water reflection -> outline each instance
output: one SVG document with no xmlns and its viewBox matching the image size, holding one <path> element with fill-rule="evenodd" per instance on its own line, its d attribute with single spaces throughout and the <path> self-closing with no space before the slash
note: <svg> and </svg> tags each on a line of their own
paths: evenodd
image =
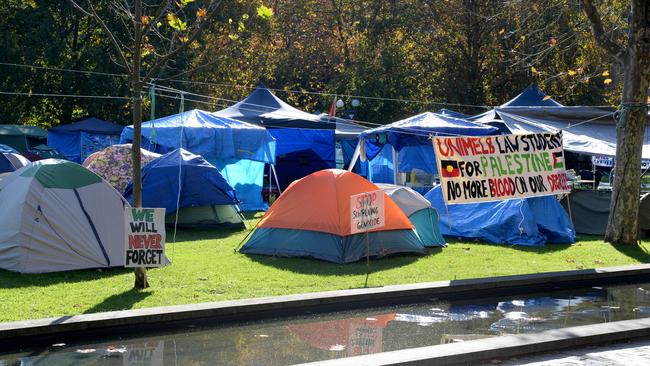
<svg viewBox="0 0 650 366">
<path fill-rule="evenodd" d="M 0 356 L 0 366 L 17 365 L 206 365 L 283 365 L 454 342 L 460 342 L 484 337 L 535 332 L 563 327 L 630 319 L 650 316 L 650 284 L 598 287 L 537 295 L 474 301 L 435 302 L 328 314 L 323 314 L 210 328 L 195 324 L 178 331 L 154 335 L 148 334 L 135 334 L 125 339 L 108 336 L 95 342 L 52 346 L 48 348 L 27 349 L 21 353 Z"/>
</svg>

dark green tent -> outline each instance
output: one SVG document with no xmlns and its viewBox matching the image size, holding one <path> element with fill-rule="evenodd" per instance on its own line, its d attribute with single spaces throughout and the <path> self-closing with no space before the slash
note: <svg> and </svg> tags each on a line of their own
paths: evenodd
<svg viewBox="0 0 650 366">
<path fill-rule="evenodd" d="M 33 126 L 14 125 L 6 124 L 0 124 L 0 144 L 7 145 L 17 150 L 21 153 L 25 153 L 37 145 L 45 145 L 47 141 L 47 131 L 39 127 Z"/>
</svg>

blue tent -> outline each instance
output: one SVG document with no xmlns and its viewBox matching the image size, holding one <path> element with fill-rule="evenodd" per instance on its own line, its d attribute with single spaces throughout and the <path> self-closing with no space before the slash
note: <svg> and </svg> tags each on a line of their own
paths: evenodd
<svg viewBox="0 0 650 366">
<path fill-rule="evenodd" d="M 575 242 L 575 231 L 565 210 L 554 197 L 548 196 L 469 204 L 445 205 L 440 186 L 436 186 L 424 196 L 440 214 L 440 230 L 443 236 L 460 238 L 473 239 L 499 244 L 534 246 L 541 246 L 547 243 L 569 244 Z"/>
<path fill-rule="evenodd" d="M 118 124 L 91 117 L 74 123 L 57 126 L 48 130 L 48 146 L 54 148 L 63 154 L 66 159 L 79 163 L 83 162 L 92 153 L 119 142 L 119 137 L 124 127 Z"/>
<path fill-rule="evenodd" d="M 275 162 L 276 144 L 274 139 L 265 128 L 228 118 L 218 116 L 212 113 L 196 109 L 185 112 L 142 123 L 143 148 L 160 153 L 165 153 L 182 146 L 186 150 L 202 156 L 213 165 L 217 167 L 228 183 L 235 188 L 238 198 L 241 202 L 241 208 L 245 211 L 260 210 L 265 208 L 261 195 L 264 167 L 265 163 L 273 164 Z M 133 126 L 127 126 L 122 132 L 120 143 L 130 143 L 133 139 Z"/>
<path fill-rule="evenodd" d="M 142 170 L 142 206 L 147 207 L 160 207 L 166 209 L 167 221 L 174 223 L 178 203 L 179 213 L 179 225 L 186 226 L 225 225 L 243 227 L 243 222 L 233 206 L 237 204 L 235 190 L 231 187 L 220 173 L 218 169 L 201 157 L 180 148 L 168 153 L 148 163 Z M 126 199 L 132 202 L 132 181 L 127 187 L 124 194 Z"/>
<path fill-rule="evenodd" d="M 283 190 L 293 181 L 319 170 L 335 167 L 335 143 L 336 123 L 331 123 L 317 115 L 308 113 L 297 109 L 284 102 L 264 86 L 260 84 L 248 97 L 232 106 L 213 113 L 216 115 L 256 124 L 267 127 L 277 142 L 277 149 L 276 172 L 280 185 Z"/>
<path fill-rule="evenodd" d="M 518 95 L 512 99 L 501 106 L 502 107 L 532 106 L 549 107 L 560 106 L 561 108 L 562 105 L 551 98 L 538 88 L 536 84 L 532 83 Z"/>
<path fill-rule="evenodd" d="M 365 143 L 365 153 L 367 158 L 371 160 L 380 152 L 385 145 L 391 145 L 398 153 L 397 165 L 399 171 L 406 172 L 418 169 L 432 174 L 437 172 L 436 161 L 430 136 L 436 136 L 463 135 L 476 136 L 493 135 L 498 133 L 498 129 L 462 119 L 444 116 L 430 112 L 426 112 L 421 114 L 380 127 L 364 131 L 359 136 L 360 143 Z"/>
<path fill-rule="evenodd" d="M 251 94 L 241 101 L 225 109 L 215 112 L 216 115 L 231 118 L 272 128 L 292 128 L 321 129 L 334 130 L 336 125 L 323 120 L 317 115 L 305 112 L 291 106 L 279 98 L 263 85 L 259 85 Z"/>
</svg>

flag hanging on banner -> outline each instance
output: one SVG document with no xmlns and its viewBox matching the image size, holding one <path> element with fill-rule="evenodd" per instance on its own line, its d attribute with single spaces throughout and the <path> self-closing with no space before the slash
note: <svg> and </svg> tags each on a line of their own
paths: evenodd
<svg viewBox="0 0 650 366">
<path fill-rule="evenodd" d="M 570 193 L 570 188 L 567 181 L 561 131 L 557 133 L 541 133 L 521 135 L 438 137 L 432 138 L 444 198 L 447 204 L 471 203 Z"/>
</svg>

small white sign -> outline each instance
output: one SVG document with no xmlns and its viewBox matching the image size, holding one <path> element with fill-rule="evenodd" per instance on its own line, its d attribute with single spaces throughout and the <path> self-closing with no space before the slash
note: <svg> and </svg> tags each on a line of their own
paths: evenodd
<svg viewBox="0 0 650 366">
<path fill-rule="evenodd" d="M 351 196 L 350 204 L 351 220 L 351 234 L 354 234 L 367 231 L 385 226 L 384 203 L 384 192 L 381 190 L 377 190 Z"/>
<path fill-rule="evenodd" d="M 140 208 L 126 207 L 124 217 L 125 225 L 125 267 L 160 267 L 164 266 L 166 262 L 165 251 L 165 241 L 166 237 L 165 224 L 165 208 Z"/>
</svg>

